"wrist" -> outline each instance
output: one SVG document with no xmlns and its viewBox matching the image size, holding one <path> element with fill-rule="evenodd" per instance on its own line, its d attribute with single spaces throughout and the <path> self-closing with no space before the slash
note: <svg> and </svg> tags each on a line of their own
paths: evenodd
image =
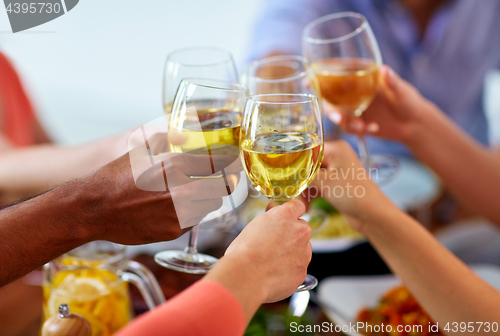
<svg viewBox="0 0 500 336">
<path fill-rule="evenodd" d="M 372 207 L 367 210 L 365 214 L 363 229 L 361 233 L 365 236 L 370 240 L 371 240 L 379 234 L 387 233 L 388 227 L 386 226 L 392 223 L 397 222 L 401 215 L 407 215 L 393 203 L 383 195 L 383 199 L 378 199 L 377 206 Z"/>
<path fill-rule="evenodd" d="M 376 227 L 380 225 L 381 222 L 385 221 L 387 213 L 393 212 L 393 208 L 397 208 L 385 195 L 377 186 L 373 185 L 373 188 L 367 189 L 362 201 L 358 203 L 358 207 L 350 217 L 355 219 L 357 223 L 353 227 L 362 234 L 368 236 L 372 227 Z"/>
<path fill-rule="evenodd" d="M 94 185 L 91 176 L 72 183 L 71 186 L 71 192 L 68 198 L 68 207 L 73 217 L 77 219 L 74 226 L 77 227 L 81 239 L 89 241 L 98 240 L 105 240 L 105 228 L 106 226 L 102 217 L 103 202 L 102 195 Z"/>
<path fill-rule="evenodd" d="M 439 109 L 432 103 L 427 101 L 426 102 L 422 109 L 421 108 L 417 114 L 416 112 L 412 122 L 410 130 L 407 135 L 407 136 L 400 140 L 406 145 L 406 146 L 412 150 L 417 147 L 423 142 L 425 141 L 425 137 L 428 133 L 429 127 L 429 123 L 432 123 L 433 118 L 439 113 Z"/>
<path fill-rule="evenodd" d="M 57 228 L 54 232 L 52 238 L 57 241 L 62 245 L 73 246 L 69 249 L 85 244 L 93 239 L 93 232 L 88 226 L 85 220 L 85 209 L 81 199 L 79 182 L 74 182 L 54 189 L 47 193 L 34 198 L 26 202 L 31 209 L 28 211 L 35 217 L 43 217 L 45 222 L 50 222 L 52 227 Z"/>
<path fill-rule="evenodd" d="M 243 257 L 234 255 L 226 255 L 220 259 L 214 267 L 205 277 L 205 279 L 214 281 L 222 285 L 233 294 L 240 304 L 244 312 L 247 324 L 250 321 L 255 312 L 266 299 L 268 295 L 267 290 L 263 282 L 264 278 L 260 277 L 254 266 Z"/>
</svg>

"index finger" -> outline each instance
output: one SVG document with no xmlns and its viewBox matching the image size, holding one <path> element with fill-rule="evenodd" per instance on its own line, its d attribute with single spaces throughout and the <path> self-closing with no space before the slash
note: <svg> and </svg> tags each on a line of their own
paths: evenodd
<svg viewBox="0 0 500 336">
<path fill-rule="evenodd" d="M 160 153 L 162 154 L 152 156 L 154 163 L 164 162 L 169 168 L 169 173 L 173 174 L 177 173 L 181 173 L 188 176 L 209 176 L 214 174 L 223 169 L 228 168 L 227 173 L 235 173 L 242 170 L 241 164 L 238 159 L 238 155 L 220 155 L 177 153 Z"/>
</svg>

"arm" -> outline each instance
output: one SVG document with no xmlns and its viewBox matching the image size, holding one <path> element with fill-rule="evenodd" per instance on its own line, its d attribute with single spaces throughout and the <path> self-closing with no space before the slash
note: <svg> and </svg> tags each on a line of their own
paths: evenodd
<svg viewBox="0 0 500 336">
<path fill-rule="evenodd" d="M 81 182 L 70 185 L 64 186 L 43 195 L 9 207 L 0 211 L 0 260 L 0 287 L 22 276 L 62 254 L 87 242 L 91 241 L 93 237 L 92 232 L 82 225 L 82 220 L 85 215 L 81 210 L 84 203 L 81 196 L 82 188 Z"/>
<path fill-rule="evenodd" d="M 61 184 L 86 175 L 124 154 L 127 150 L 126 146 L 128 133 L 118 136 L 75 147 L 63 147 L 50 144 L 37 145 L 23 148 L 12 148 L 6 139 L 0 136 L 0 204 L 4 204 L 41 193 Z"/>
<path fill-rule="evenodd" d="M 485 282 L 441 244 L 426 230 L 418 223 L 406 214 L 402 212 L 392 204 L 379 202 L 379 213 L 370 214 L 373 220 L 366 224 L 363 232 L 392 270 L 398 275 L 424 308 L 442 328 L 449 322 L 500 322 L 500 293 L 495 289 Z"/>
<path fill-rule="evenodd" d="M 347 188 L 348 186 L 362 188 L 365 192 L 363 197 L 336 197 L 331 192 L 323 194 L 332 204 L 340 210 L 354 227 L 366 236 L 391 268 L 403 281 L 420 303 L 439 324 L 443 326 L 448 322 L 498 322 L 500 318 L 500 294 L 476 275 L 471 270 L 444 247 L 427 231 L 419 224 L 391 203 L 372 181 L 363 178 L 357 173 L 364 171 L 356 155 L 346 142 L 337 142 L 325 144 L 325 155 L 324 164 L 327 169 L 321 171 L 318 179 L 313 182 L 318 189 L 328 185 L 331 189 L 336 186 Z M 342 175 L 332 175 L 336 168 L 346 170 L 350 168 L 356 170 L 355 179 L 348 173 L 345 180 Z"/>
<path fill-rule="evenodd" d="M 147 335 L 151 336 L 168 335 L 199 336 L 216 334 L 222 336 L 242 335 L 246 325 L 242 307 L 234 295 L 223 286 L 216 282 L 208 280 L 201 280 L 156 309 L 139 317 L 119 332 L 117 336 L 126 336 Z"/>
<path fill-rule="evenodd" d="M 106 240 L 128 245 L 141 244 L 175 239 L 195 225 L 209 213 L 219 208 L 222 204 L 222 197 L 229 194 L 222 178 L 200 179 L 195 183 L 185 174 L 206 175 L 210 167 L 199 163 L 204 160 L 198 155 L 166 153 L 158 155 L 159 163 L 145 170 L 135 182 L 128 153 L 85 178 L 60 187 L 24 202 L 0 210 L 0 287 L 48 262 L 63 253 L 92 240 Z M 214 164 L 219 164 L 218 157 L 212 156 Z M 146 156 L 144 161 L 149 162 L 150 158 Z M 141 191 L 138 186 L 147 188 Z M 167 176 L 168 185 L 164 182 Z M 141 161 L 136 155 L 135 159 Z"/>
<path fill-rule="evenodd" d="M 500 208 L 496 205 L 500 196 L 500 156 L 498 152 L 485 147 L 477 142 L 460 129 L 432 103 L 421 96 L 419 92 L 408 83 L 403 80 L 388 67 L 382 67 L 382 84 L 378 94 L 361 119 L 341 116 L 334 113 L 329 114 L 331 120 L 340 124 L 349 131 L 355 133 L 369 133 L 387 139 L 399 141 L 408 146 L 417 158 L 435 171 L 449 190 L 453 193 L 457 199 L 494 222 L 500 225 Z"/>
<path fill-rule="evenodd" d="M 298 219 L 305 211 L 305 207 L 300 201 L 291 201 L 282 206 L 276 207 L 254 219 L 242 232 L 228 248 L 225 255 L 203 279 L 157 309 L 138 318 L 120 332 L 118 336 L 131 336 L 142 335 L 157 336 L 180 335 L 190 336 L 215 335 L 242 335 L 246 326 L 260 305 L 265 302 L 274 302 L 285 298 L 292 294 L 305 278 L 312 251 L 309 241 L 311 230 L 305 221 Z"/>
<path fill-rule="evenodd" d="M 463 204 L 471 208 L 500 226 L 500 210 L 496 201 L 500 198 L 500 155 L 494 150 L 485 147 L 473 139 L 460 129 L 432 104 L 423 110 L 421 117 L 417 119 L 414 128 L 408 138 L 404 142 L 416 156 L 421 161 L 433 169 L 453 195 Z"/>
</svg>

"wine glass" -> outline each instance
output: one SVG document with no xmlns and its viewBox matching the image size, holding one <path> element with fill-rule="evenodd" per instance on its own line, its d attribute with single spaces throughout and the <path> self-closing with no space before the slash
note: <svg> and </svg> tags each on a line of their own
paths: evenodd
<svg viewBox="0 0 500 336">
<path fill-rule="evenodd" d="M 305 57 L 297 55 L 281 55 L 279 56 L 273 56 L 261 59 L 250 64 L 244 74 L 242 79 L 243 85 L 247 87 L 250 95 L 269 93 L 307 93 L 314 94 L 316 86 L 316 79 L 309 62 Z"/>
<path fill-rule="evenodd" d="M 232 54 L 226 50 L 214 47 L 207 47 L 197 46 L 179 49 L 172 52 L 168 55 L 165 65 L 163 83 L 163 102 L 164 110 L 167 115 L 171 112 L 173 101 L 181 80 L 185 78 L 203 78 L 212 79 L 236 83 L 239 81 L 237 69 Z M 228 205 L 227 199 L 225 198 L 223 207 L 217 212 L 210 213 L 208 219 L 212 219 L 200 230 L 217 230 L 226 228 L 237 221 L 237 217 L 234 212 L 230 212 L 224 213 Z M 221 212 L 225 214 L 220 215 Z"/>
<path fill-rule="evenodd" d="M 211 170 L 213 174 L 208 176 L 190 175 L 191 179 L 215 178 L 223 180 L 226 188 L 230 190 L 229 178 L 237 178 L 236 175 L 226 176 L 223 167 L 217 168 L 215 157 L 219 155 L 228 156 L 234 155 L 234 161 L 239 157 L 239 141 L 242 113 L 247 95 L 247 90 L 238 84 L 210 79 L 194 78 L 187 78 L 182 80 L 173 103 L 169 126 L 169 137 L 172 152 L 207 156 L 207 165 L 211 165 Z M 197 225 L 190 230 L 188 247 L 183 251 L 162 251 L 155 255 L 156 262 L 165 267 L 182 272 L 196 274 L 206 274 L 218 259 L 208 255 L 199 253 L 196 248 L 199 226 Z M 173 141 L 171 137 L 174 133 L 177 140 Z"/>
<path fill-rule="evenodd" d="M 382 64 L 382 57 L 376 39 L 366 18 L 362 14 L 351 12 L 343 12 L 325 16 L 317 19 L 306 26 L 303 33 L 303 53 L 312 63 L 312 67 L 317 79 L 319 89 L 318 93 L 323 99 L 328 107 L 346 116 L 361 116 L 373 99 L 377 91 L 379 79 L 379 68 Z M 386 155 L 370 156 L 364 136 L 358 136 L 358 148 L 361 160 L 371 177 L 379 183 L 386 182 L 394 177 L 399 167 L 399 162 L 396 158 Z M 372 172 L 377 173 L 372 176 Z"/>
<path fill-rule="evenodd" d="M 307 94 L 277 93 L 279 94 L 261 94 L 250 96 L 245 105 L 243 120 L 241 126 L 240 147 L 244 169 L 253 186 L 270 200 L 278 204 L 282 204 L 298 196 L 304 191 L 315 176 L 320 167 L 323 156 L 323 136 L 322 121 L 317 96 Z M 317 279 L 309 275 L 297 291 L 309 290 L 317 286 Z"/>
<path fill-rule="evenodd" d="M 243 76 L 242 81 L 243 85 L 247 87 L 250 95 L 270 93 L 301 93 L 314 94 L 318 89 L 315 75 L 312 71 L 311 65 L 307 58 L 299 55 L 280 55 L 267 57 L 253 62 L 248 66 Z M 320 209 L 315 207 L 310 207 L 308 211 L 302 218 L 308 222 L 311 226 L 313 235 L 325 229 L 329 223 L 329 215 Z"/>
<path fill-rule="evenodd" d="M 205 78 L 238 83 L 238 75 L 235 63 L 231 53 L 223 49 L 212 47 L 190 47 L 179 49 L 172 52 L 168 55 L 165 65 L 163 83 L 163 103 L 165 114 L 171 113 L 172 104 L 177 90 L 182 79 L 187 78 Z"/>
</svg>

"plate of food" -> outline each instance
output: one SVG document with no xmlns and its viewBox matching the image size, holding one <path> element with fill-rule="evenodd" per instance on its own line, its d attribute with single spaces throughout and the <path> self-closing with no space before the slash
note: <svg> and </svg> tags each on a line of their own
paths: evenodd
<svg viewBox="0 0 500 336">
<path fill-rule="evenodd" d="M 310 209 L 302 218 L 306 220 L 310 225 L 312 230 L 311 244 L 315 253 L 325 253 L 345 250 L 366 240 L 365 238 L 352 228 L 340 213 L 324 198 L 316 198 L 310 204 Z M 263 196 L 250 192 L 251 197 L 249 197 L 243 207 L 239 211 L 239 228 L 241 229 L 254 218 L 260 214 L 264 213 L 269 200 Z"/>
<path fill-rule="evenodd" d="M 325 253 L 345 250 L 362 242 L 366 239 L 350 226 L 343 216 L 324 198 L 317 198 L 312 201 L 310 206 L 311 208 L 310 212 L 316 211 L 321 211 L 325 218 L 320 230 L 314 230 L 311 238 L 311 243 L 314 253 Z"/>
<path fill-rule="evenodd" d="M 414 326 L 411 332 L 413 336 L 443 335 L 438 331 L 429 333 L 428 324 L 434 324 L 430 316 L 423 310 L 415 299 L 398 278 L 392 275 L 384 275 L 380 276 L 334 277 L 327 278 L 320 282 L 318 289 L 318 297 L 328 317 L 341 328 L 345 327 L 343 331 L 346 335 L 355 336 L 388 335 L 395 336 L 399 335 L 396 331 L 398 325 L 406 326 L 407 325 Z M 482 278 L 494 287 L 500 291 L 500 267 L 488 265 L 475 265 L 470 267 Z M 369 323 L 374 326 L 389 320 L 393 326 L 393 333 L 375 332 L 374 328 L 365 333 L 349 327 L 359 322 Z M 422 328 L 417 327 L 422 324 Z"/>
</svg>

